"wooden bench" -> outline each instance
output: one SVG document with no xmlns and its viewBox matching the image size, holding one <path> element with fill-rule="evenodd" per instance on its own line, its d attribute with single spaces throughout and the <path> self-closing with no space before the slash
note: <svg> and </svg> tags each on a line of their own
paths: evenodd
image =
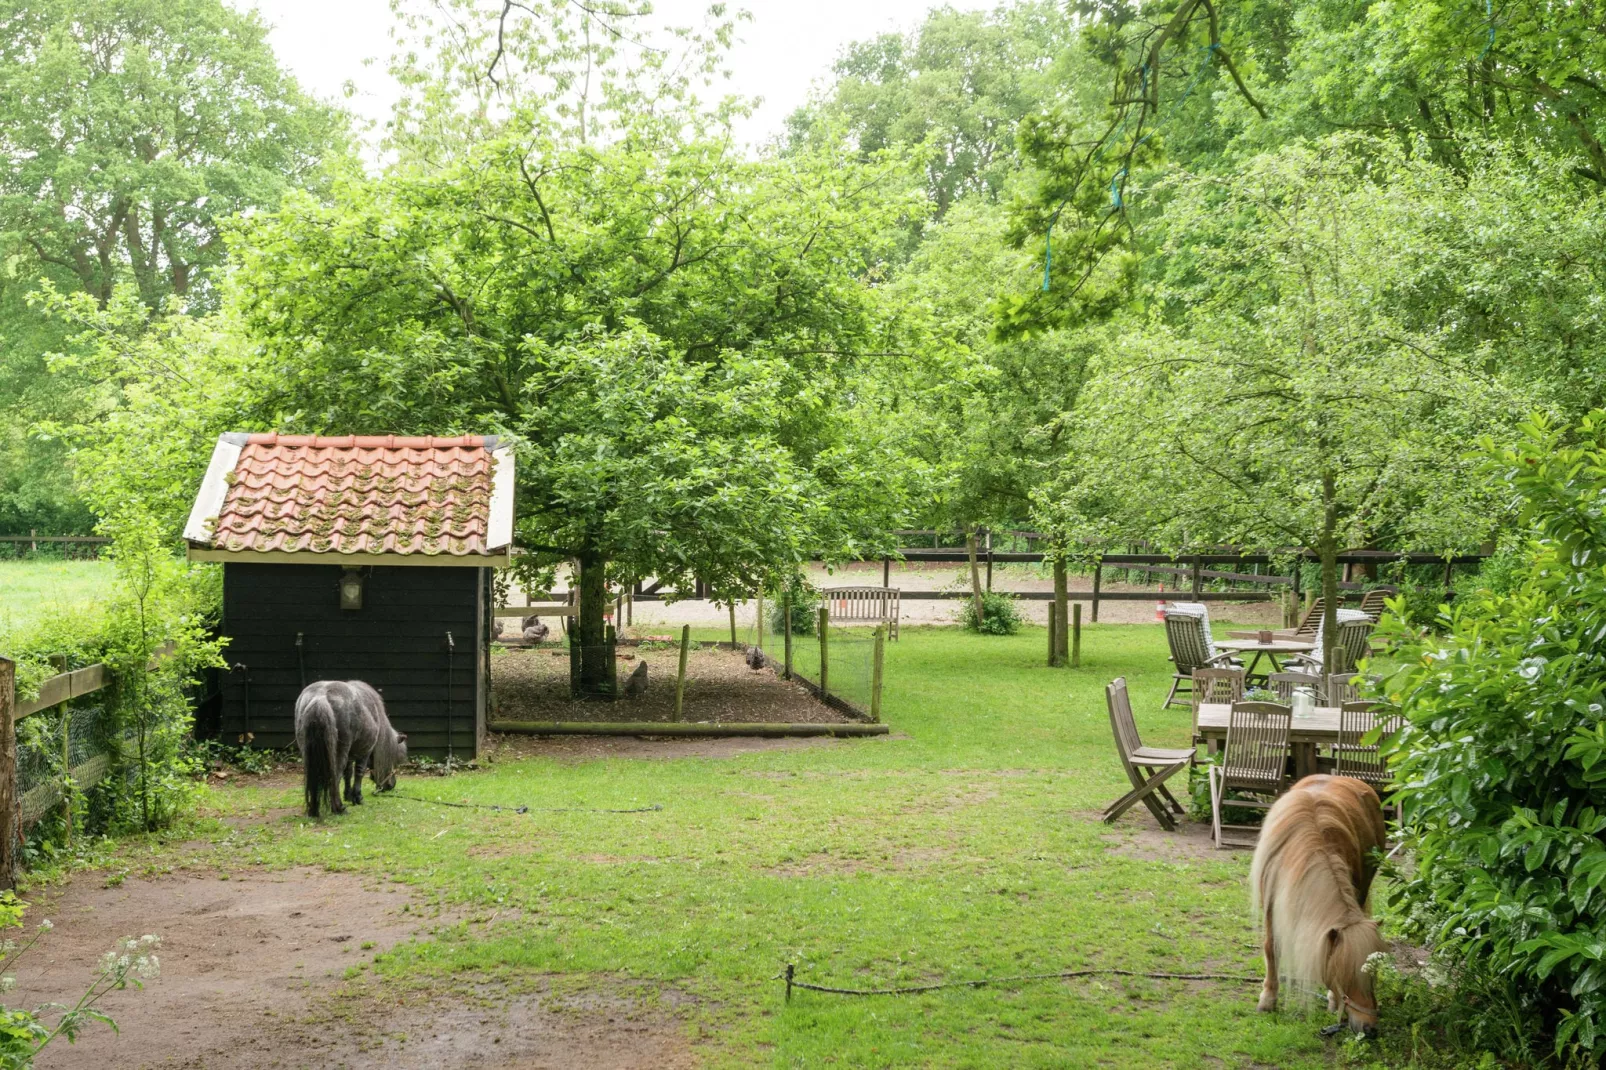
<svg viewBox="0 0 1606 1070">
<path fill-rule="evenodd" d="M 885 624 L 888 628 L 887 639 L 897 640 L 900 611 L 900 589 L 872 586 L 847 586 L 821 589 L 821 595 L 830 612 L 831 620 L 836 623 L 868 623 Z"/>
</svg>

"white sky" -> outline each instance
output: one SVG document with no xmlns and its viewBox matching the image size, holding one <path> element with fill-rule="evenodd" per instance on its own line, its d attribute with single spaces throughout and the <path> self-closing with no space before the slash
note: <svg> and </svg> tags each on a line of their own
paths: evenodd
<svg viewBox="0 0 1606 1070">
<path fill-rule="evenodd" d="M 917 24 L 926 10 L 939 4 L 931 0 L 748 0 L 730 6 L 747 8 L 754 18 L 739 25 L 740 42 L 732 52 L 730 92 L 765 101 L 739 134 L 748 141 L 761 141 L 781 130 L 785 117 L 806 99 L 812 82 L 823 78 L 844 44 L 890 30 L 907 30 Z M 360 115 L 376 122 L 384 120 L 397 91 L 385 71 L 391 17 L 387 0 L 230 0 L 242 8 L 256 6 L 273 29 L 270 40 L 281 60 L 314 95 L 344 100 L 342 88 L 348 80 L 358 88 L 355 97 L 343 103 Z M 700 25 L 709 0 L 656 0 L 652 21 L 665 25 Z M 948 0 L 951 6 L 966 10 L 993 6 L 995 0 Z"/>
</svg>

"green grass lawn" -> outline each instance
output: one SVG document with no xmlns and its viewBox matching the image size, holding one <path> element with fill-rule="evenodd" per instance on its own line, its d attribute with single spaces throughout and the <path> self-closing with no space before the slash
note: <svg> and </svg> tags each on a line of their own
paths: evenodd
<svg viewBox="0 0 1606 1070">
<path fill-rule="evenodd" d="M 10 560 L 0 562 L 0 636 L 11 630 L 22 630 L 49 618 L 92 618 L 110 595 L 114 579 L 114 569 L 110 562 L 94 560 Z"/>
<path fill-rule="evenodd" d="M 1139 806 L 1112 829 L 1097 812 L 1126 788 L 1114 755 L 1101 688 L 1113 676 L 1127 676 L 1146 742 L 1181 745 L 1189 732 L 1186 710 L 1159 711 L 1168 669 L 1162 632 L 1152 624 L 1088 626 L 1080 671 L 1046 669 L 1041 628 L 1009 638 L 977 638 L 952 629 L 910 629 L 888 649 L 885 708 L 894 736 L 722 759 L 511 760 L 451 779 L 405 778 L 397 794 L 535 807 L 664 807 L 650 814 L 492 813 L 383 797 L 330 822 L 287 816 L 262 825 L 212 825 L 203 865 L 312 864 L 404 880 L 427 897 L 496 919 L 386 953 L 352 974 L 352 992 L 552 976 L 573 987 L 644 982 L 688 997 L 675 1012 L 710 1066 L 1328 1066 L 1335 1056 L 1316 1035 L 1322 1017 L 1256 1014 L 1254 985 L 1097 978 L 895 997 L 855 998 L 800 992 L 786 1005 L 775 973 L 791 961 L 804 981 L 861 988 L 1092 967 L 1255 974 L 1260 963 L 1246 896 L 1247 853 L 1154 848 L 1153 819 Z M 211 792 L 207 806 L 223 811 L 297 804 L 297 792 L 235 788 Z M 148 862 L 146 844 L 127 849 Z"/>
</svg>

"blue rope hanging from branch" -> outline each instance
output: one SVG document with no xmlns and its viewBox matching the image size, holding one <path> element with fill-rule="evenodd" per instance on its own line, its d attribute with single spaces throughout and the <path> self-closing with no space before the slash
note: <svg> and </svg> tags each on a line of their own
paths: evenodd
<svg viewBox="0 0 1606 1070">
<path fill-rule="evenodd" d="M 1045 234 L 1044 274 L 1041 288 L 1045 293 L 1051 289 L 1052 248 L 1052 232 L 1065 205 L 1070 199 L 1066 198 L 1056 209 L 1050 219 Z M 1220 45 L 1218 41 L 1205 46 L 1207 56 L 1194 73 L 1174 106 L 1180 107 L 1191 95 L 1205 71 L 1209 68 Z M 1112 178 L 1110 185 L 1111 209 L 1118 209 L 1124 206 L 1120 183 L 1129 174 L 1127 166 L 1123 166 Z M 1127 113 L 1110 137 L 1095 150 L 1089 161 L 1090 167 L 1102 154 L 1105 147 L 1117 141 L 1131 115 Z M 1140 88 L 1142 96 L 1147 97 L 1147 62 L 1140 69 Z M 1152 137 L 1152 133 L 1146 134 L 1133 145 L 1134 152 Z"/>
</svg>

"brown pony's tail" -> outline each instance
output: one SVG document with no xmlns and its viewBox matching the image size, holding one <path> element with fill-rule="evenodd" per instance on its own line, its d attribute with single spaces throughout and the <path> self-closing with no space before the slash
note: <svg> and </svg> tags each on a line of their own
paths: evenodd
<svg viewBox="0 0 1606 1070">
<path fill-rule="evenodd" d="M 298 704 L 297 717 L 300 741 L 302 745 L 305 780 L 305 802 L 307 815 L 315 818 L 319 816 L 322 799 L 328 794 L 339 775 L 337 756 L 337 728 L 333 711 L 325 697 L 321 694 L 310 697 Z"/>
</svg>

